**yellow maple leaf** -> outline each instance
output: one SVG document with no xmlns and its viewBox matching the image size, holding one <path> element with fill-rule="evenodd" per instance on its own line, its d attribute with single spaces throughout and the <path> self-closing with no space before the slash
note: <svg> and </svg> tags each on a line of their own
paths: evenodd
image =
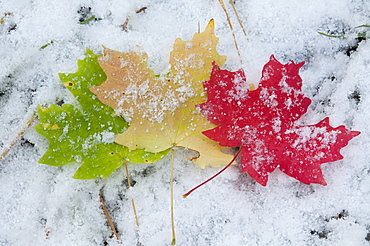
<svg viewBox="0 0 370 246">
<path fill-rule="evenodd" d="M 195 33 L 191 41 L 184 41 L 178 38 L 174 43 L 173 50 L 170 54 L 170 70 L 165 77 L 156 76 L 147 63 L 148 57 L 147 53 L 129 52 L 123 53 L 108 49 L 104 47 L 104 56 L 99 59 L 99 63 L 108 77 L 102 85 L 89 88 L 92 92 L 98 96 L 99 100 L 113 108 L 119 114 L 130 122 L 130 127 L 123 133 L 118 135 L 115 141 L 131 149 L 143 149 L 147 151 L 156 153 L 172 147 L 184 147 L 198 152 L 198 157 L 191 160 L 202 168 L 208 165 L 216 167 L 227 164 L 234 156 L 223 153 L 218 143 L 205 137 L 201 132 L 215 127 L 197 110 L 196 105 L 207 101 L 203 86 L 203 81 L 209 80 L 213 60 L 221 67 L 226 60 L 226 56 L 220 56 L 217 52 L 216 47 L 218 40 L 214 33 L 214 21 L 211 20 L 203 33 Z"/>
</svg>

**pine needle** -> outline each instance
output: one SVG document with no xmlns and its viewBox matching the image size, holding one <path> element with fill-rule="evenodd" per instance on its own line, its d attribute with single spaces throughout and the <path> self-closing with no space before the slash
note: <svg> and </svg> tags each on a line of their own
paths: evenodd
<svg viewBox="0 0 370 246">
<path fill-rule="evenodd" d="M 85 20 L 80 23 L 82 25 L 86 24 L 92 20 L 96 19 L 95 18 L 94 14 L 93 16 L 92 16 Z"/>
<path fill-rule="evenodd" d="M 346 37 L 342 35 L 332 35 L 326 34 L 322 32 L 317 32 L 320 34 L 328 37 L 337 38 L 346 39 Z"/>
</svg>

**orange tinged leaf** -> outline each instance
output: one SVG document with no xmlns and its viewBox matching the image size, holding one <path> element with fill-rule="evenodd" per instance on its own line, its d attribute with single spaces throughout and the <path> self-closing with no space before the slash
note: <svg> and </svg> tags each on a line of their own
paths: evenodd
<svg viewBox="0 0 370 246">
<path fill-rule="evenodd" d="M 212 19 L 203 33 L 195 33 L 191 41 L 184 41 L 178 38 L 174 43 L 173 50 L 170 54 L 170 69 L 166 76 L 158 76 L 149 68 L 147 63 L 148 57 L 147 53 L 129 52 L 125 53 L 114 51 L 104 47 L 104 56 L 99 59 L 99 64 L 107 75 L 107 80 L 100 86 L 90 87 L 91 91 L 98 96 L 99 100 L 113 108 L 116 112 L 130 122 L 130 127 L 123 133 L 118 135 L 115 141 L 131 149 L 143 149 L 147 151 L 156 153 L 176 146 L 188 148 L 198 152 L 198 158 L 192 159 L 196 164 L 203 168 L 207 165 L 218 167 L 230 161 L 233 156 L 222 153 L 219 144 L 200 133 L 216 126 L 211 123 L 196 109 L 195 105 L 204 103 L 206 99 L 202 82 L 209 79 L 213 60 L 222 65 L 227 58 L 218 54 L 216 48 L 218 40 L 214 33 L 214 23 Z"/>
</svg>

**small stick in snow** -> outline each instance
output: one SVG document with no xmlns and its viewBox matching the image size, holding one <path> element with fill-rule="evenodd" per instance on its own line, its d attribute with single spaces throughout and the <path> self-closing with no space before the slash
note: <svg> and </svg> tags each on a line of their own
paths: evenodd
<svg viewBox="0 0 370 246">
<path fill-rule="evenodd" d="M 129 19 L 130 21 L 131 16 L 130 15 L 128 16 L 127 17 L 124 23 L 124 24 L 121 25 L 122 30 L 126 30 L 128 25 Z M 138 10 L 134 12 L 137 14 L 138 14 L 142 12 L 146 12 L 144 11 L 148 8 L 147 7 L 143 7 Z"/>
<path fill-rule="evenodd" d="M 126 30 L 127 28 L 128 23 L 130 18 L 130 16 L 128 16 L 125 21 L 124 24 L 121 25 L 122 30 Z"/>
<path fill-rule="evenodd" d="M 136 223 L 136 224 L 139 228 L 139 222 L 137 214 L 136 209 L 135 203 L 133 197 L 131 200 L 133 210 Z M 128 186 L 129 188 L 132 187 L 131 184 L 130 177 L 129 175 L 127 162 L 126 160 L 124 163 L 125 166 L 126 174 L 128 182 Z"/>
<path fill-rule="evenodd" d="M 5 18 L 8 16 L 12 15 L 12 13 L 8 12 L 6 14 L 5 12 L 3 16 L 0 20 L 0 24 L 4 23 L 5 22 Z"/>
<path fill-rule="evenodd" d="M 236 16 L 240 26 L 241 27 L 243 32 L 246 37 L 247 35 L 245 29 L 242 23 L 238 13 L 237 11 L 233 0 L 230 0 L 230 2 Z"/>
<path fill-rule="evenodd" d="M 37 117 L 37 116 L 35 113 L 22 129 L 18 134 L 15 139 L 14 139 L 4 151 L 1 155 L 0 157 L 0 161 L 2 161 L 4 159 L 8 152 L 9 152 L 19 139 L 25 132 L 30 126 Z"/>
<path fill-rule="evenodd" d="M 120 240 L 117 232 L 114 225 L 112 220 L 110 216 L 108 211 L 104 202 L 104 200 L 101 194 L 99 194 L 100 201 L 102 205 L 102 208 L 106 217 L 111 228 L 115 236 L 118 241 Z"/>
<path fill-rule="evenodd" d="M 243 64 L 241 57 L 240 51 L 236 40 L 236 36 L 231 22 L 230 19 L 230 17 L 228 13 L 223 0 L 218 0 L 222 8 L 225 13 L 228 23 L 229 27 L 232 32 L 233 37 L 235 46 L 239 57 L 240 59 L 240 63 Z"/>
<path fill-rule="evenodd" d="M 136 11 L 135 11 L 138 15 L 138 13 L 145 12 L 145 9 L 146 11 L 147 7 L 142 7 L 142 8 Z"/>
</svg>

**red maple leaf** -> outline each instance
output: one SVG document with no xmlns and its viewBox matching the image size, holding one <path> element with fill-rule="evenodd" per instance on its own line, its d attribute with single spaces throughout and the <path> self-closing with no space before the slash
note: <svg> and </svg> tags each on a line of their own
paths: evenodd
<svg viewBox="0 0 370 246">
<path fill-rule="evenodd" d="M 268 175 L 277 168 L 283 172 L 305 184 L 315 183 L 326 185 L 320 166 L 323 163 L 344 159 L 339 150 L 347 145 L 349 140 L 361 133 L 357 131 L 351 131 L 342 126 L 334 128 L 329 125 L 329 119 L 325 118 L 315 125 L 308 125 L 304 126 L 297 124 L 297 120 L 306 112 L 311 102 L 309 98 L 305 97 L 301 91 L 302 80 L 298 73 L 304 62 L 296 64 L 292 61 L 284 65 L 271 56 L 269 62 L 264 66 L 260 83 L 256 90 L 249 90 L 243 70 L 233 72 L 221 70 L 214 62 L 210 80 L 203 83 L 209 99 L 198 106 L 207 119 L 218 126 L 210 130 L 204 131 L 203 134 L 227 147 L 242 147 L 241 156 L 242 172 L 246 172 L 259 183 L 265 186 L 268 180 Z"/>
</svg>

